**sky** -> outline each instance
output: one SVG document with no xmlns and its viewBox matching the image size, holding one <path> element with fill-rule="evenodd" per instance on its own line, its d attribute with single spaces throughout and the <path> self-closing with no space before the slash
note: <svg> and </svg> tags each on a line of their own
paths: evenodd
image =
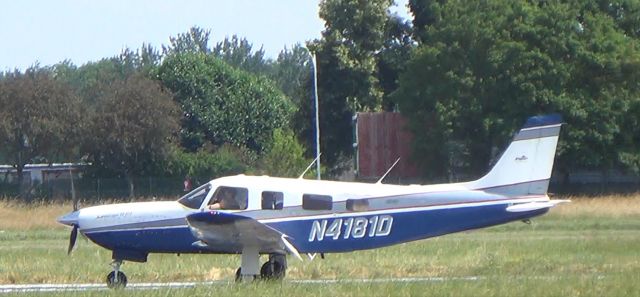
<svg viewBox="0 0 640 297">
<path fill-rule="evenodd" d="M 117 55 L 125 48 L 138 49 L 143 43 L 150 44 L 159 49 L 162 44 L 168 44 L 169 37 L 186 32 L 192 25 L 211 30 L 210 46 L 234 34 L 247 39 L 258 50 L 262 45 L 267 57 L 275 58 L 285 46 L 289 48 L 298 43 L 320 38 L 325 23 L 318 16 L 318 0 L 185 0 L 181 1 L 157 0 L 58 0 L 54 1 L 20 0 L 0 0 L 0 71 L 23 70 L 37 62 L 42 66 L 54 64 L 67 59 L 78 65 Z M 408 18 L 405 0 L 396 0 L 397 6 L 391 10 Z"/>
</svg>

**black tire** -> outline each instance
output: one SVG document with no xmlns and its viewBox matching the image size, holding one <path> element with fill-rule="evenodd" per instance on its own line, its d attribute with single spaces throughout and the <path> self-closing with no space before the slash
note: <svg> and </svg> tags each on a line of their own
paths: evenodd
<svg viewBox="0 0 640 297">
<path fill-rule="evenodd" d="M 242 278 L 241 273 L 241 268 L 239 267 L 236 272 L 235 275 L 235 282 L 237 283 L 241 282 Z"/>
<path fill-rule="evenodd" d="M 118 278 L 116 281 L 115 272 L 114 270 L 107 275 L 106 281 L 107 283 L 107 287 L 111 289 L 122 289 L 126 287 L 127 283 L 127 279 L 126 275 L 122 272 L 118 272 Z"/>
<path fill-rule="evenodd" d="M 263 264 L 260 271 L 261 279 L 269 281 L 272 280 L 281 280 L 285 277 L 286 269 L 285 265 L 279 261 L 272 261 L 270 260 Z"/>
</svg>

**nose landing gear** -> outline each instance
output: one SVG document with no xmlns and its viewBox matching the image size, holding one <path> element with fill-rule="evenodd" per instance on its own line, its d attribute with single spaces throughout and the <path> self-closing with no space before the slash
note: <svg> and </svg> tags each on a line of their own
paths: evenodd
<svg viewBox="0 0 640 297">
<path fill-rule="evenodd" d="M 106 278 L 107 287 L 111 289 L 121 289 L 126 287 L 127 283 L 127 278 L 124 273 L 120 271 L 120 267 L 123 261 L 121 260 L 114 260 L 112 263 L 113 271 L 108 274 Z"/>
</svg>

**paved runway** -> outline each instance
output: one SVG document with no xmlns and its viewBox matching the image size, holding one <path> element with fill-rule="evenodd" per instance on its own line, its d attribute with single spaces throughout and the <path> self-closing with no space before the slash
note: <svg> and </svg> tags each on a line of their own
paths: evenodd
<svg viewBox="0 0 640 297">
<path fill-rule="evenodd" d="M 20 284 L 18 285 L 0 285 L 0 293 L 52 292 L 71 291 L 109 290 L 105 284 Z M 465 281 L 474 281 L 482 279 L 482 277 L 472 276 L 467 277 L 435 277 L 413 278 L 391 278 L 369 279 L 351 279 L 329 280 L 285 280 L 285 282 L 305 284 L 320 284 L 343 283 L 355 282 L 366 283 L 399 282 L 437 282 L 458 280 Z M 125 290 L 143 290 L 169 288 L 189 288 L 197 286 L 210 285 L 223 285 L 231 283 L 227 280 L 222 280 L 218 281 L 198 282 L 181 282 L 159 283 L 129 283 Z"/>
</svg>

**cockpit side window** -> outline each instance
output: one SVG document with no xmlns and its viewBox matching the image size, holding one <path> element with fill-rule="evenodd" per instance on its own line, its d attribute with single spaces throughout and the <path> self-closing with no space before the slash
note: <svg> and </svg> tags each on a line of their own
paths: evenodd
<svg viewBox="0 0 640 297">
<path fill-rule="evenodd" d="M 246 188 L 222 186 L 218 188 L 209 202 L 209 208 L 212 209 L 235 210 L 242 210 L 247 209 L 248 203 L 248 191 Z"/>
<path fill-rule="evenodd" d="M 188 208 L 199 209 L 207 195 L 211 190 L 211 184 L 206 184 L 199 187 L 182 197 L 177 201 Z"/>
</svg>

